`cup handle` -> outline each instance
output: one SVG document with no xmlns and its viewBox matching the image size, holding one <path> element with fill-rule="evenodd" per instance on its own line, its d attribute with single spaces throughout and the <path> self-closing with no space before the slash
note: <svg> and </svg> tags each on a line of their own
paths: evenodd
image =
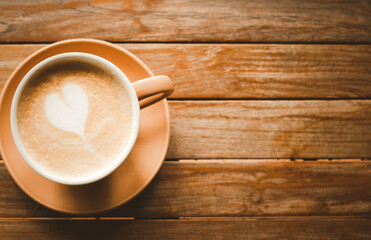
<svg viewBox="0 0 371 240">
<path fill-rule="evenodd" d="M 168 76 L 162 75 L 158 75 L 160 76 L 155 76 L 139 80 L 133 83 L 132 84 L 134 88 L 138 98 L 140 107 L 142 109 L 159 101 L 169 96 L 173 93 L 174 89 L 173 84 L 171 80 Z"/>
</svg>

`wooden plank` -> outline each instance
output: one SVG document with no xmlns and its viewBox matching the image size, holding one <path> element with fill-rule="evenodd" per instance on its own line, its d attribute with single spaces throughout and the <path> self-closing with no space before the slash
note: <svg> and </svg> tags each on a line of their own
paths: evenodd
<svg viewBox="0 0 371 240">
<path fill-rule="evenodd" d="M 340 101 L 170 101 L 171 129 L 170 143 L 167 155 L 168 159 L 197 158 L 300 158 L 306 159 L 329 158 L 371 158 L 371 100 L 352 100 Z"/>
<path fill-rule="evenodd" d="M 371 158 L 371 100 L 353 100 L 319 101 L 314 101 L 170 101 L 171 135 L 167 158 L 171 159 L 192 158 L 323 158 Z"/>
<path fill-rule="evenodd" d="M 183 161 L 165 162 L 156 178 L 143 192 L 130 202 L 112 211 L 100 214 L 100 216 L 132 217 L 139 218 L 214 217 L 279 216 L 348 216 L 371 217 L 371 192 L 369 191 L 371 182 L 371 161 L 298 161 L 256 160 L 235 160 L 221 161 L 200 160 L 196 161 L 187 160 Z M 0 217 L 47 217 L 66 216 L 43 207 L 26 196 L 16 185 L 6 171 L 3 165 L 0 165 Z"/>
<path fill-rule="evenodd" d="M 51 239 L 55 240 L 62 239 L 67 239 L 71 240 L 78 239 L 118 239 L 119 235 L 127 239 L 219 239 L 333 239 L 371 239 L 371 234 L 370 230 L 371 224 L 371 220 L 364 219 L 263 219 L 224 219 L 192 220 L 0 220 L 0 237 L 7 240 L 30 239 Z"/>
<path fill-rule="evenodd" d="M 225 42 L 354 42 L 362 43 L 371 41 L 371 35 L 370 0 L 321 1 L 289 0 L 277 1 L 273 0 L 255 1 L 234 0 L 230 1 L 197 1 L 185 0 L 129 1 L 107 0 L 86 1 L 82 0 L 62 1 L 43 0 L 39 1 L 30 1 L 15 0 L 0 2 L 0 42 L 49 42 L 69 38 L 84 37 L 104 39 L 114 41 L 188 41 L 208 42 L 212 41 Z"/>
<path fill-rule="evenodd" d="M 26 58 L 34 52 L 42 47 L 46 46 L 44 45 L 0 45 L 0 86 L 1 92 L 7 80 L 11 74 L 20 63 Z"/>
<path fill-rule="evenodd" d="M 119 44 L 119 46 L 128 49 L 140 58 L 157 74 L 165 74 L 170 76 L 174 82 L 176 91 L 170 98 L 185 98 L 189 99 L 210 98 L 229 99 L 227 98 L 250 99 L 275 98 L 296 99 L 321 98 L 325 99 L 342 98 L 371 98 L 371 45 L 269 45 L 261 44 L 257 45 L 243 44 Z M 19 63 L 33 52 L 46 45 L 0 45 L 0 88 L 2 88 L 6 80 Z"/>
<path fill-rule="evenodd" d="M 174 101 L 170 102 L 171 128 L 171 134 L 170 145 L 167 157 L 172 159 L 183 158 L 359 158 L 371 156 L 371 100 L 344 100 L 339 101 Z"/>
</svg>

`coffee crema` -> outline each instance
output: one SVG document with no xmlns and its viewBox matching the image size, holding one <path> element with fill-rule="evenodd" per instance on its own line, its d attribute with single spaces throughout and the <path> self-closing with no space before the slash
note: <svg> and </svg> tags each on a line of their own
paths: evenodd
<svg viewBox="0 0 371 240">
<path fill-rule="evenodd" d="M 62 60 L 46 67 L 34 75 L 22 92 L 18 106 L 17 117 L 18 130 L 20 137 L 27 152 L 35 163 L 41 168 L 52 175 L 71 179 L 86 177 L 97 174 L 117 160 L 127 143 L 132 131 L 132 111 L 130 99 L 125 87 L 119 78 L 108 70 L 100 66 L 81 60 Z"/>
</svg>

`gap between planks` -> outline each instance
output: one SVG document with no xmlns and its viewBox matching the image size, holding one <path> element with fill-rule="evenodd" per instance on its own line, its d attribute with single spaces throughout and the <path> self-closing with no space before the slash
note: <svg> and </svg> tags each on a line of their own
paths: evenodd
<svg viewBox="0 0 371 240">
<path fill-rule="evenodd" d="M 333 101 L 354 100 L 371 100 L 371 98 L 367 97 L 358 97 L 354 98 L 170 98 L 166 100 L 170 102 L 192 101 L 207 101 L 211 102 L 230 101 Z"/>
<path fill-rule="evenodd" d="M 330 42 L 332 41 L 324 42 L 316 42 L 318 41 L 310 42 L 281 42 L 277 41 L 265 42 L 259 41 L 255 42 L 251 41 L 115 41 L 103 40 L 109 42 L 113 44 L 167 44 L 184 44 L 189 45 L 198 44 L 203 45 L 213 44 L 218 45 L 227 44 L 231 45 L 236 44 L 242 44 L 257 45 L 268 44 L 275 45 L 273 44 L 292 45 L 371 45 L 371 42 Z M 52 44 L 59 41 L 39 41 L 35 42 L 31 41 L 15 42 L 9 41 L 11 42 L 6 42 L 0 41 L 0 45 L 33 45 Z"/>
<path fill-rule="evenodd" d="M 145 218 L 123 217 L 10 217 L 1 217 L 0 221 L 31 221 L 35 220 L 50 221 L 56 220 L 63 221 L 63 220 L 74 221 L 81 220 L 86 221 L 90 221 L 121 220 L 126 220 L 131 221 L 135 220 L 146 221 L 154 221 L 158 220 L 162 221 L 164 220 L 175 221 L 179 220 L 202 221 L 209 221 L 242 220 L 262 220 L 266 219 L 271 220 L 271 219 L 276 220 L 369 220 L 371 219 L 360 216 L 269 216 L 259 217 L 253 216 L 255 217 L 190 217 L 168 218 Z"/>
<path fill-rule="evenodd" d="M 351 158 L 347 159 L 346 158 L 340 159 L 238 159 L 228 158 L 224 159 L 220 158 L 218 159 L 214 159 L 210 158 L 212 159 L 165 159 L 166 162 L 208 162 L 215 162 L 219 163 L 225 161 L 231 162 L 235 161 L 238 162 L 245 161 L 249 161 L 270 162 L 268 161 L 275 162 L 299 162 L 308 161 L 327 162 L 354 162 L 367 161 L 371 161 L 371 159 L 367 158 L 360 158 L 355 159 Z M 4 160 L 0 159 L 0 164 L 4 164 Z"/>
<path fill-rule="evenodd" d="M 233 162 L 240 163 L 245 161 L 250 162 L 260 162 L 258 163 L 270 162 L 274 163 L 281 162 L 335 162 L 355 162 L 370 161 L 371 159 L 365 159 L 359 158 L 355 159 L 351 158 L 347 159 L 346 158 L 340 159 L 237 159 L 229 158 L 224 159 L 220 158 L 216 159 L 209 158 L 211 159 L 180 159 L 176 160 L 172 159 L 170 160 L 164 159 L 168 163 L 174 162 L 193 163 L 221 163 L 226 162 L 231 163 Z"/>
</svg>

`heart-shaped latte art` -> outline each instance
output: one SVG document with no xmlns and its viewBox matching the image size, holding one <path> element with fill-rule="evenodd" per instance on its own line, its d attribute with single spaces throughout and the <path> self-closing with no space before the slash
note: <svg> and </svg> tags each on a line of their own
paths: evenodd
<svg viewBox="0 0 371 240">
<path fill-rule="evenodd" d="M 56 128 L 65 131 L 74 133 L 78 135 L 86 142 L 85 133 L 85 126 L 88 114 L 89 108 L 88 98 L 85 93 L 78 85 L 74 84 L 66 84 L 62 90 L 63 96 L 63 100 L 57 93 L 49 94 L 46 98 L 44 108 L 48 121 Z"/>
</svg>

